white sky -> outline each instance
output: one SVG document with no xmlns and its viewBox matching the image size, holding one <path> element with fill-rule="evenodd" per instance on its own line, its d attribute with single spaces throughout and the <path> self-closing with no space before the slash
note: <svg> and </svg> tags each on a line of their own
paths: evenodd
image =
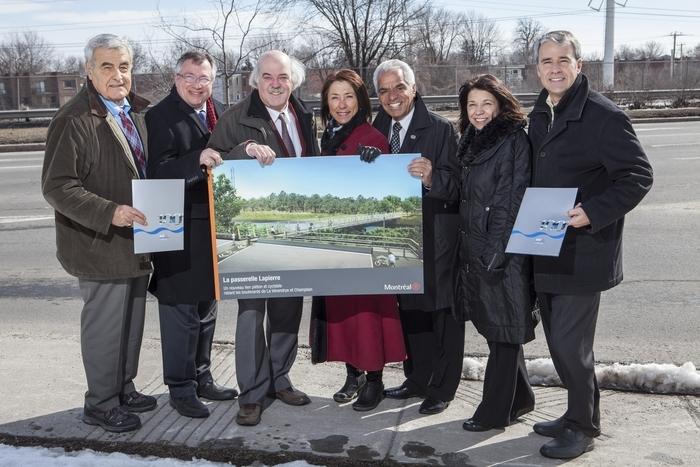
<svg viewBox="0 0 700 467">
<path fill-rule="evenodd" d="M 213 9 L 212 1 L 205 0 L 123 0 L 119 2 L 105 2 L 66 0 L 0 0 L 0 39 L 10 33 L 31 30 L 38 33 L 53 45 L 60 55 L 81 55 L 84 42 L 93 35 L 104 32 L 122 34 L 155 48 L 167 41 L 167 36 L 157 28 L 159 21 L 158 6 L 160 2 L 162 14 L 174 21 L 186 15 L 190 17 L 206 17 Z M 582 43 L 585 57 L 594 54 L 602 56 L 604 37 L 604 9 L 598 13 L 588 7 L 588 0 L 562 0 L 557 2 L 549 0 L 433 0 L 435 5 L 458 11 L 472 10 L 495 20 L 505 40 L 509 42 L 516 18 L 525 16 L 532 17 L 543 23 L 546 29 L 569 29 L 577 35 Z M 678 43 L 684 43 L 684 50 L 689 50 L 700 43 L 700 2 L 696 0 L 628 0 L 625 8 L 618 5 L 615 28 L 616 46 L 625 43 L 637 47 L 651 40 L 661 42 L 667 54 L 671 51 L 672 40 L 670 34 L 675 31 L 686 35 L 678 37 Z M 595 7 L 606 0 L 591 0 Z M 295 35 L 294 31 L 286 31 L 290 38 Z M 285 12 L 289 17 L 295 12 Z M 261 33 L 265 30 L 261 23 Z"/>
</svg>

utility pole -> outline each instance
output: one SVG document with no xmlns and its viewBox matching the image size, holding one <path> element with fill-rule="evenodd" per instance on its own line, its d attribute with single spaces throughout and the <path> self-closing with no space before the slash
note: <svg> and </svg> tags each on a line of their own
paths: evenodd
<svg viewBox="0 0 700 467">
<path fill-rule="evenodd" d="M 671 56 L 670 69 L 670 76 L 673 80 L 674 74 L 674 63 L 676 52 L 676 45 L 677 37 L 679 36 L 683 36 L 687 35 L 680 32 L 675 31 L 668 35 L 672 37 L 673 37 L 673 44 Z M 682 56 L 682 51 L 681 54 Z"/>
<path fill-rule="evenodd" d="M 615 8 L 616 4 L 623 7 L 626 6 L 627 0 L 623 2 L 612 0 L 605 0 L 606 4 L 605 39 L 605 45 L 603 65 L 603 88 L 606 90 L 614 90 L 614 30 Z M 588 6 L 595 11 L 601 11 L 603 0 L 601 0 L 597 7 L 592 6 L 595 0 L 589 0 Z"/>
</svg>

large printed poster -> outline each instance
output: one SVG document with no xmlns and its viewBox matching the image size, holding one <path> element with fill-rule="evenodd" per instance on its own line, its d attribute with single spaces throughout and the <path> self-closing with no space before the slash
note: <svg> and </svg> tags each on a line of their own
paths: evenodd
<svg viewBox="0 0 700 467">
<path fill-rule="evenodd" d="M 362 162 L 358 156 L 279 158 L 271 165 L 261 166 L 255 159 L 227 161 L 213 172 L 214 218 L 220 295 L 221 299 L 313 295 L 335 295 L 423 293 L 423 253 L 421 183 L 407 172 L 407 165 L 417 154 L 381 155 L 372 163 Z"/>
</svg>

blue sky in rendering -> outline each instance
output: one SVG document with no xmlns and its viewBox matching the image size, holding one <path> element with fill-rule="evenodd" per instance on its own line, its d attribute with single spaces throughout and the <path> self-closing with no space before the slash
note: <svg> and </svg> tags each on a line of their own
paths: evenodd
<svg viewBox="0 0 700 467">
<path fill-rule="evenodd" d="M 394 195 L 403 198 L 411 196 L 421 196 L 421 185 L 419 179 L 411 177 L 406 168 L 409 162 L 418 155 L 381 155 L 371 164 L 362 162 L 358 156 L 307 157 L 303 158 L 279 158 L 271 165 L 263 167 L 254 159 L 248 160 L 226 161 L 214 171 L 215 177 L 224 174 L 231 179 L 237 190 L 237 194 L 246 199 L 267 196 L 272 193 L 286 192 L 307 195 L 318 194 L 322 196 L 329 194 L 340 197 L 355 197 L 359 195 L 381 199 L 388 195 Z"/>
</svg>

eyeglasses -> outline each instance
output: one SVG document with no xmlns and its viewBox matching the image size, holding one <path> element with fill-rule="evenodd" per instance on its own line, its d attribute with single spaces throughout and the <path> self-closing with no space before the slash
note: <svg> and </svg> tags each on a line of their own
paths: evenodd
<svg viewBox="0 0 700 467">
<path fill-rule="evenodd" d="M 178 73 L 177 76 L 183 79 L 186 83 L 191 85 L 196 83 L 204 86 L 209 85 L 212 81 L 212 79 L 206 76 L 201 76 L 197 77 L 197 76 L 191 74 L 187 74 L 183 75 Z"/>
</svg>

